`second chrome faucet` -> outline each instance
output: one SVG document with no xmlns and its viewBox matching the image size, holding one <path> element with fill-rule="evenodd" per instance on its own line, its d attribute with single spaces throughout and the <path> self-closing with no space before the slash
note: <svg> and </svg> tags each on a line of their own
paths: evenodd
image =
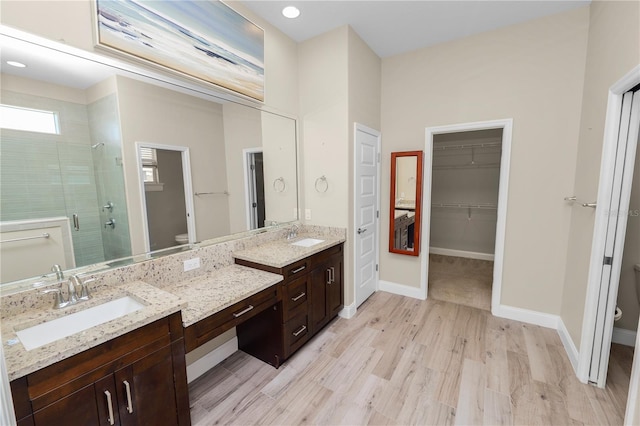
<svg viewBox="0 0 640 426">
<path fill-rule="evenodd" d="M 88 283 L 93 281 L 93 279 L 83 282 L 77 275 L 73 275 L 66 281 L 67 287 L 67 297 L 63 294 L 62 289 L 64 283 L 61 283 L 59 288 L 49 289 L 43 291 L 43 293 L 55 293 L 54 306 L 55 309 L 60 309 L 77 303 L 81 301 L 88 300 L 91 298 L 87 285 Z M 78 296 L 78 288 L 80 292 L 80 296 Z"/>
</svg>

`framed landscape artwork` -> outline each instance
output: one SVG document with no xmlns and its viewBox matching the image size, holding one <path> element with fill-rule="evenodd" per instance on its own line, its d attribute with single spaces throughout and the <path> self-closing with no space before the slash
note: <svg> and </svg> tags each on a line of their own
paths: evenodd
<svg viewBox="0 0 640 426">
<path fill-rule="evenodd" d="M 251 22 L 220 1 L 214 0 L 184 0 L 180 1 L 140 0 L 96 0 L 97 45 L 114 49 L 196 78 L 234 91 L 260 101 L 264 101 L 264 30 Z"/>
</svg>

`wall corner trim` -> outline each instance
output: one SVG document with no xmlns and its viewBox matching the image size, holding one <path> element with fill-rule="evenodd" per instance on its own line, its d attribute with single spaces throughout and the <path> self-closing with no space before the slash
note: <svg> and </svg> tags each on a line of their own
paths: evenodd
<svg viewBox="0 0 640 426">
<path fill-rule="evenodd" d="M 586 380 L 583 380 L 578 374 L 579 352 L 572 339 L 568 330 L 561 317 L 558 317 L 558 327 L 557 331 L 570 361 L 575 373 L 578 377 L 581 382 L 586 383 Z"/>
<path fill-rule="evenodd" d="M 347 306 L 344 306 L 342 310 L 338 313 L 339 316 L 346 319 L 349 319 L 355 316 L 357 308 L 356 306 L 356 302 L 354 301 L 353 303 Z"/>
<path fill-rule="evenodd" d="M 426 289 L 418 288 L 392 282 L 383 280 L 379 280 L 379 291 L 383 291 L 394 294 L 413 298 L 422 300 L 426 300 Z"/>
<path fill-rule="evenodd" d="M 558 315 L 550 314 L 531 310 L 505 305 L 502 304 L 492 309 L 492 315 L 499 317 L 527 323 L 557 330 L 560 318 Z"/>
<path fill-rule="evenodd" d="M 187 382 L 190 383 L 207 372 L 212 368 L 219 364 L 238 350 L 238 338 L 235 336 L 198 360 L 187 366 Z"/>
<path fill-rule="evenodd" d="M 637 332 L 632 330 L 625 329 L 616 327 L 613 328 L 612 342 L 626 346 L 635 347 L 636 342 Z"/>
</svg>

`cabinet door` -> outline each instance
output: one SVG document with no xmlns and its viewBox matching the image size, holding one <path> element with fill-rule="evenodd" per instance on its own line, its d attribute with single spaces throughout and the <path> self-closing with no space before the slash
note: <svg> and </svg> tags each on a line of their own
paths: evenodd
<svg viewBox="0 0 640 426">
<path fill-rule="evenodd" d="M 73 393 L 33 413 L 34 422 L 35 426 L 60 425 L 101 425 L 119 425 L 115 387 L 113 375 L 109 376 L 95 383 L 84 387 Z M 111 403 L 113 416 L 109 416 L 108 403 Z"/>
<path fill-rule="evenodd" d="M 343 258 L 341 254 L 340 256 L 334 256 L 331 260 L 331 262 L 328 267 L 329 271 L 330 279 L 327 285 L 326 296 L 328 318 L 327 322 L 336 316 L 342 309 L 344 305 L 343 286 Z"/>
<path fill-rule="evenodd" d="M 177 404 L 176 400 L 172 359 L 170 346 L 167 346 L 151 354 L 116 372 L 115 377 L 119 407 L 120 418 L 122 426 L 135 425 L 178 425 Z"/>
<path fill-rule="evenodd" d="M 328 321 L 327 300 L 327 287 L 330 277 L 330 271 L 325 263 L 311 271 L 311 304 L 310 317 L 312 334 L 314 334 Z"/>
</svg>

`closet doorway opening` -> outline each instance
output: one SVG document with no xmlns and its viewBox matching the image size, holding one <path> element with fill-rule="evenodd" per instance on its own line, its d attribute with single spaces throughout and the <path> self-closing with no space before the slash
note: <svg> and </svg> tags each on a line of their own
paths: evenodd
<svg viewBox="0 0 640 426">
<path fill-rule="evenodd" d="M 425 297 L 451 302 L 489 311 L 493 311 L 499 307 L 502 275 L 512 119 L 426 128 L 424 190 L 423 199 L 424 225 L 422 235 L 424 242 L 429 249 L 429 256 L 422 256 L 422 272 L 421 283 Z"/>
</svg>

